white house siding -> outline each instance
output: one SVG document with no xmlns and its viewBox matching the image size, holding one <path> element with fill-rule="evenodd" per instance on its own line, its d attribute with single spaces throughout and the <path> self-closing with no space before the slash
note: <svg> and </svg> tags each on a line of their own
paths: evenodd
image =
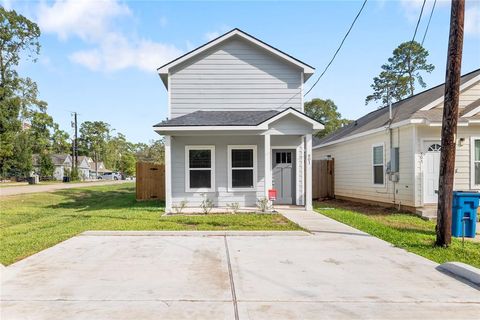
<svg viewBox="0 0 480 320">
<path fill-rule="evenodd" d="M 63 165 L 59 165 L 61 166 L 55 166 L 55 167 L 54 171 L 53 176 L 55 180 L 59 181 L 63 180 L 64 174 L 64 169 Z"/>
<path fill-rule="evenodd" d="M 459 126 L 457 132 L 457 144 L 455 170 L 454 190 L 471 190 L 471 152 L 471 137 L 480 137 L 480 125 L 474 125 L 467 127 Z M 423 164 L 421 158 L 422 152 L 426 151 L 423 141 L 428 140 L 436 140 L 440 141 L 441 133 L 441 127 L 436 127 L 420 126 L 417 128 L 416 151 L 416 169 L 418 173 L 416 181 L 416 202 L 417 206 L 423 206 Z M 460 139 L 464 137 L 464 142 L 460 146 Z"/>
<path fill-rule="evenodd" d="M 463 90 L 460 95 L 459 100 L 459 108 L 463 108 L 467 106 L 480 98 L 480 82 L 477 82 L 477 83 Z M 443 108 L 443 100 L 442 102 L 435 106 L 435 108 Z"/>
<path fill-rule="evenodd" d="M 328 155 L 332 156 L 335 160 L 335 195 L 340 196 L 393 204 L 395 196 L 395 203 L 407 206 L 414 206 L 414 178 L 413 137 L 414 131 L 412 126 L 393 129 L 392 147 L 400 147 L 400 154 L 399 183 L 394 183 L 388 180 L 388 176 L 385 173 L 385 186 L 373 185 L 373 162 L 372 157 L 373 152 L 372 147 L 377 144 L 384 144 L 384 156 L 385 170 L 390 158 L 390 142 L 388 130 L 328 146 L 320 148 L 314 149 L 313 155 L 314 159 L 318 160 L 324 158 Z"/>
<path fill-rule="evenodd" d="M 190 145 L 215 145 L 215 191 L 206 193 L 207 197 L 214 201 L 215 206 L 225 207 L 229 203 L 237 202 L 242 206 L 255 206 L 258 198 L 265 197 L 264 186 L 264 136 L 174 136 L 171 141 L 172 147 L 172 204 L 174 205 L 183 200 L 188 200 L 187 207 L 198 207 L 201 203 L 203 199 L 203 192 L 185 192 L 185 146 Z M 227 150 L 227 145 L 257 145 L 257 191 L 228 192 L 228 175 Z"/>
<path fill-rule="evenodd" d="M 239 38 L 233 38 L 171 69 L 169 80 L 171 118 L 173 118 L 199 110 L 261 110 L 284 109 L 288 107 L 294 107 L 303 112 L 301 88 L 302 90 L 302 71 L 297 67 Z"/>
</svg>

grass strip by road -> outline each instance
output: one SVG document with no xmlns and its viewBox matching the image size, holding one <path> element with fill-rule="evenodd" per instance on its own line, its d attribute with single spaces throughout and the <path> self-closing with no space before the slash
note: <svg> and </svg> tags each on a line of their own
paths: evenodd
<svg viewBox="0 0 480 320">
<path fill-rule="evenodd" d="M 435 236 L 435 222 L 431 221 L 426 221 L 417 216 L 407 213 L 399 213 L 392 209 L 386 209 L 363 205 L 354 205 L 348 202 L 336 201 L 328 201 L 324 202 L 316 203 L 315 210 L 320 213 L 335 220 L 346 224 L 384 240 L 396 246 L 424 257 L 441 264 L 450 261 L 459 261 L 480 268 L 480 242 L 466 241 L 463 245 L 461 239 L 453 238 L 451 246 L 447 248 L 439 248 L 434 246 Z"/>
<path fill-rule="evenodd" d="M 176 216 L 162 217 L 164 210 L 164 203 L 157 201 L 136 202 L 133 182 L 125 184 L 88 187 L 73 189 L 60 190 L 50 193 L 40 193 L 9 196 L 0 199 L 0 263 L 7 265 L 47 248 L 87 230 L 303 230 L 298 226 L 280 215 L 240 214 L 214 214 L 194 216 Z"/>
</svg>

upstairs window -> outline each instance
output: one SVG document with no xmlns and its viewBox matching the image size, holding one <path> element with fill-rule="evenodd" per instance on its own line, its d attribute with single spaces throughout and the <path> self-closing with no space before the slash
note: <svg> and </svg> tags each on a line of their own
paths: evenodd
<svg viewBox="0 0 480 320">
<path fill-rule="evenodd" d="M 374 145 L 373 148 L 373 183 L 376 185 L 383 185 L 384 183 L 384 148 L 383 144 L 381 145 Z"/>
<path fill-rule="evenodd" d="M 186 177 L 185 182 L 186 188 L 186 192 L 209 192 L 214 190 L 215 153 L 215 149 L 214 146 L 186 146 L 185 156 L 186 158 Z"/>
<path fill-rule="evenodd" d="M 255 190 L 256 183 L 257 161 L 257 150 L 256 146 L 228 146 L 228 183 L 229 189 L 236 190 L 251 191 Z"/>
</svg>

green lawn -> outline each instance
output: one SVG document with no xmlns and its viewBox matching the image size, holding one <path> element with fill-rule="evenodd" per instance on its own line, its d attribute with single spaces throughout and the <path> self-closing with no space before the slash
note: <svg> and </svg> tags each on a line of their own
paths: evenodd
<svg viewBox="0 0 480 320">
<path fill-rule="evenodd" d="M 434 247 L 435 233 L 435 222 L 430 221 L 426 221 L 417 216 L 406 213 L 397 213 L 391 209 L 381 209 L 376 207 L 361 205 L 354 205 L 346 202 L 336 201 L 316 203 L 315 210 L 329 217 L 346 224 L 368 233 L 374 236 L 389 242 L 396 246 L 407 250 L 439 263 L 451 261 L 457 261 L 480 267 L 480 242 L 465 241 L 463 246 L 461 239 L 453 238 L 450 248 L 442 248 Z"/>
<path fill-rule="evenodd" d="M 133 183 L 127 184 L 90 187 L 57 191 L 53 193 L 40 193 L 12 196 L 0 198 L 0 263 L 7 265 L 58 243 L 82 232 L 88 230 L 300 230 L 300 227 L 279 215 L 237 214 L 215 214 L 196 216 L 176 216 L 162 217 L 164 204 L 156 201 L 136 202 Z"/>
</svg>

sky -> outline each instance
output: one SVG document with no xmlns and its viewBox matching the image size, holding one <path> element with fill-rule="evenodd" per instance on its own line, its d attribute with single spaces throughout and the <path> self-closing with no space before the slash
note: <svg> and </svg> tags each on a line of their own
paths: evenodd
<svg viewBox="0 0 480 320">
<path fill-rule="evenodd" d="M 124 134 L 131 142 L 145 142 L 159 138 L 151 126 L 167 118 L 167 92 L 156 72 L 156 68 L 177 57 L 234 28 L 239 28 L 315 67 L 317 72 L 305 85 L 305 89 L 309 88 L 326 66 L 361 6 L 362 1 L 315 1 L 303 2 L 245 1 L 241 2 L 131 1 L 109 0 L 83 1 L 79 0 L 25 1 L 0 0 L 1 4 L 8 9 L 14 9 L 37 23 L 41 29 L 41 52 L 37 62 L 23 61 L 19 67 L 21 75 L 30 77 L 37 82 L 41 99 L 48 103 L 48 112 L 63 129 L 71 134 L 71 111 L 77 111 L 79 122 L 100 120 L 109 123 L 116 131 Z M 333 64 L 305 100 L 317 97 L 334 101 L 344 118 L 355 119 L 375 109 L 375 104 L 364 105 L 365 98 L 371 91 L 372 78 L 379 74 L 381 65 L 386 62 L 395 47 L 402 42 L 411 40 L 423 0 L 376 1 L 369 1 Z M 450 5 L 448 1 L 438 0 L 424 45 L 430 54 L 428 60 L 436 66 L 433 72 L 424 76 L 428 88 L 444 82 L 449 29 Z M 480 0 L 467 0 L 462 74 L 480 68 Z M 434 0 L 427 0 L 416 40 L 423 37 Z"/>
</svg>

